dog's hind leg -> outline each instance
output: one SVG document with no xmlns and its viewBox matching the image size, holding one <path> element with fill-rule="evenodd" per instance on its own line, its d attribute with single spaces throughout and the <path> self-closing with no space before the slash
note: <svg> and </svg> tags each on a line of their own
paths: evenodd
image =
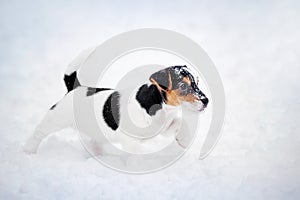
<svg viewBox="0 0 300 200">
<path fill-rule="evenodd" d="M 73 108 L 72 99 L 71 95 L 68 94 L 58 103 L 49 110 L 41 121 L 37 126 L 33 134 L 28 140 L 25 145 L 24 144 L 23 150 L 28 153 L 36 153 L 40 144 L 46 137 L 52 133 L 59 131 L 70 126 L 72 126 L 73 122 Z"/>
</svg>

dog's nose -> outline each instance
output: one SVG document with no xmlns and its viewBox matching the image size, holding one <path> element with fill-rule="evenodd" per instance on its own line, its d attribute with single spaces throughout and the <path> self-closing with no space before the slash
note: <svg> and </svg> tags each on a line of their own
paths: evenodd
<svg viewBox="0 0 300 200">
<path fill-rule="evenodd" d="M 207 97 L 205 96 L 201 96 L 200 99 L 202 103 L 206 106 L 207 105 L 209 101 Z"/>
</svg>

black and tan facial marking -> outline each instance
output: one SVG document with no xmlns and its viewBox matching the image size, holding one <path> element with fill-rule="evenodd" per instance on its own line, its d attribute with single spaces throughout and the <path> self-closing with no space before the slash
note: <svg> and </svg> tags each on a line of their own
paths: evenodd
<svg viewBox="0 0 300 200">
<path fill-rule="evenodd" d="M 187 66 L 173 66 L 175 67 L 170 67 L 159 71 L 151 75 L 150 80 L 158 89 L 161 93 L 164 98 L 165 103 L 171 105 L 175 106 L 179 105 L 183 102 L 187 102 L 192 103 L 201 101 L 205 107 L 208 103 L 208 99 L 198 87 L 197 82 L 192 75 L 188 70 Z"/>
<path fill-rule="evenodd" d="M 151 116 L 156 114 L 156 112 L 162 109 L 162 104 L 165 103 L 169 105 L 175 106 L 179 105 L 184 102 L 190 103 L 196 106 L 195 109 L 198 110 L 203 110 L 206 106 L 208 102 L 207 98 L 198 87 L 192 75 L 188 70 L 187 66 L 174 66 L 159 71 L 153 74 L 149 78 L 152 84 L 150 85 L 145 84 L 140 87 L 136 95 L 136 99 L 139 103 L 146 111 Z"/>
</svg>

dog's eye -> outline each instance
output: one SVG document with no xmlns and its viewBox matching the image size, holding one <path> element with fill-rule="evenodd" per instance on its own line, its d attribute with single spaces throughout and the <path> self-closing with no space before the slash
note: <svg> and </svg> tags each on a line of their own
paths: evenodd
<svg viewBox="0 0 300 200">
<path fill-rule="evenodd" d="M 187 88 L 187 87 L 186 83 L 180 83 L 179 88 L 181 91 L 185 91 Z"/>
</svg>

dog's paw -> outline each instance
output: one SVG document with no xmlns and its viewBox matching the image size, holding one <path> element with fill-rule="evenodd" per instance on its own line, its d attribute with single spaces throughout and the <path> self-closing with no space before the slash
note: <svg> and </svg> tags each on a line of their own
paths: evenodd
<svg viewBox="0 0 300 200">
<path fill-rule="evenodd" d="M 188 145 L 181 141 L 177 138 L 176 137 L 176 141 L 178 145 L 184 149 L 186 149 Z"/>
<path fill-rule="evenodd" d="M 178 145 L 184 149 L 186 149 L 190 144 L 193 139 L 193 135 L 188 133 L 189 132 L 180 132 L 175 138 Z"/>
<path fill-rule="evenodd" d="M 95 140 L 89 139 L 88 140 L 86 139 L 84 143 L 85 144 L 85 148 L 86 152 L 84 155 L 84 157 L 88 159 L 91 158 L 101 156 L 103 156 L 103 150 L 99 143 L 98 144 Z"/>
<path fill-rule="evenodd" d="M 36 139 L 37 138 L 33 136 L 29 138 L 23 147 L 23 151 L 28 154 L 33 154 L 37 153 L 38 148 L 40 143 L 40 140 Z"/>
</svg>

